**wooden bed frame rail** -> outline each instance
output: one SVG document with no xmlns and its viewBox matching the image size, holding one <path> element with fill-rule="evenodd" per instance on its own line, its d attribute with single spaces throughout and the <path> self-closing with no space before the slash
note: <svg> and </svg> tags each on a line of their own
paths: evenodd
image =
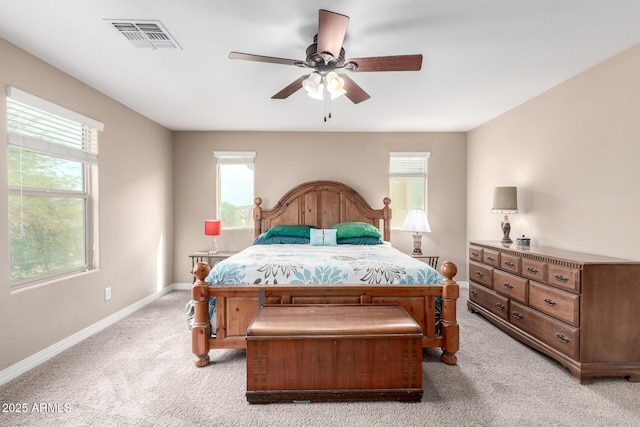
<svg viewBox="0 0 640 427">
<path fill-rule="evenodd" d="M 456 319 L 456 303 L 459 296 L 459 286 L 453 279 L 458 270 L 453 262 L 444 262 L 440 270 L 446 279 L 439 285 L 411 285 L 407 286 L 383 285 L 370 286 L 366 285 L 307 285 L 303 286 L 291 285 L 267 286 L 211 286 L 201 281 L 196 281 L 192 288 L 192 297 L 195 303 L 194 323 L 192 330 L 192 349 L 195 359 L 195 365 L 199 367 L 206 366 L 210 361 L 209 353 L 210 349 L 246 348 L 246 331 L 262 303 L 273 304 L 357 304 L 394 303 L 403 306 L 420 326 L 423 332 L 422 348 L 442 348 L 441 360 L 445 363 L 452 365 L 457 363 L 456 353 L 459 348 L 459 326 Z M 212 335 L 208 314 L 208 303 L 210 297 L 216 297 L 216 335 Z M 441 317 L 440 334 L 436 333 L 436 321 L 435 314 L 437 297 L 441 297 Z"/>
</svg>

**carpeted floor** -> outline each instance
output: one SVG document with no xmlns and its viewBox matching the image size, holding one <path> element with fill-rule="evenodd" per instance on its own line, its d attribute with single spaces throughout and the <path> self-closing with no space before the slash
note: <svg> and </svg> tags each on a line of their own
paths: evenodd
<svg viewBox="0 0 640 427">
<path fill-rule="evenodd" d="M 204 368 L 194 368 L 190 351 L 190 334 L 186 327 L 184 308 L 190 292 L 175 291 L 0 388 L 0 426 L 196 426 L 431 426 L 640 426 L 640 384 L 617 378 L 594 379 L 591 385 L 578 385 L 558 363 L 512 339 L 476 315 L 466 312 L 466 296 L 459 298 L 458 312 L 461 335 L 461 346 L 456 367 L 442 364 L 435 350 L 423 351 L 424 396 L 421 403 L 372 402 L 250 405 L 246 402 L 245 353 L 241 350 L 215 350 L 211 352 L 212 364 Z M 24 408 L 27 412 L 15 413 L 16 408 Z"/>
</svg>

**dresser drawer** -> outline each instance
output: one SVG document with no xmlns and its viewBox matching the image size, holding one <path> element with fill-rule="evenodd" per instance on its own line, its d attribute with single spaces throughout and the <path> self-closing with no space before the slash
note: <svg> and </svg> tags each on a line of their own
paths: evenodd
<svg viewBox="0 0 640 427">
<path fill-rule="evenodd" d="M 580 292 L 580 270 L 572 268 L 549 264 L 548 267 L 548 274 L 547 283 L 551 284 L 551 285 L 563 288 L 571 291 Z"/>
<path fill-rule="evenodd" d="M 573 294 L 541 284 L 531 281 L 529 284 L 529 306 L 575 326 L 579 326 L 579 295 Z"/>
<path fill-rule="evenodd" d="M 483 253 L 483 249 L 479 247 L 475 246 L 470 246 L 469 249 L 469 259 L 474 260 L 480 262 L 482 262 Z"/>
<path fill-rule="evenodd" d="M 469 285 L 469 299 L 485 308 L 503 319 L 508 321 L 509 315 L 509 299 L 499 295 L 483 287 L 471 282 Z"/>
<path fill-rule="evenodd" d="M 493 268 L 489 266 L 477 263 L 473 261 L 469 261 L 469 275 L 470 279 L 475 281 L 492 289 L 492 276 Z"/>
<path fill-rule="evenodd" d="M 546 278 L 547 264 L 546 262 L 522 258 L 522 267 L 521 272 L 522 276 L 544 283 Z"/>
<path fill-rule="evenodd" d="M 528 303 L 528 279 L 517 276 L 497 270 L 494 270 L 493 275 L 493 289 L 497 292 L 510 298 L 526 304 Z"/>
<path fill-rule="evenodd" d="M 579 356 L 579 330 L 539 312 L 513 301 L 512 300 L 510 310 L 510 322 L 514 325 L 541 340 L 550 346 L 572 358 L 577 359 Z"/>
<path fill-rule="evenodd" d="M 502 253 L 500 260 L 500 269 L 513 273 L 517 275 L 521 274 L 521 258 L 513 255 Z"/>
<path fill-rule="evenodd" d="M 496 268 L 500 268 L 500 252 L 498 251 L 487 249 L 485 248 L 483 251 L 483 262 Z"/>
</svg>

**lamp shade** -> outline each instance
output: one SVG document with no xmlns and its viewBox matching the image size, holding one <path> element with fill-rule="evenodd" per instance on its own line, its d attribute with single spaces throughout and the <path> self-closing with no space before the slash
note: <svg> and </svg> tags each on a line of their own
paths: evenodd
<svg viewBox="0 0 640 427">
<path fill-rule="evenodd" d="M 419 232 L 430 232 L 431 230 L 427 218 L 423 209 L 410 209 L 407 214 L 404 222 L 401 229 L 402 231 Z"/>
<path fill-rule="evenodd" d="M 344 79 L 338 75 L 335 71 L 331 71 L 326 75 L 325 79 L 328 90 L 334 95 L 345 93 L 344 88 Z"/>
<path fill-rule="evenodd" d="M 213 236 L 220 235 L 221 229 L 221 221 L 219 220 L 205 220 L 205 235 L 209 236 Z"/>
<path fill-rule="evenodd" d="M 506 214 L 518 212 L 517 197 L 517 187 L 495 187 L 494 192 L 492 209 L 491 212 L 494 213 L 502 213 Z"/>
<path fill-rule="evenodd" d="M 319 73 L 315 72 L 310 74 L 307 78 L 302 81 L 302 87 L 310 94 L 314 94 L 322 91 L 322 77 Z"/>
</svg>

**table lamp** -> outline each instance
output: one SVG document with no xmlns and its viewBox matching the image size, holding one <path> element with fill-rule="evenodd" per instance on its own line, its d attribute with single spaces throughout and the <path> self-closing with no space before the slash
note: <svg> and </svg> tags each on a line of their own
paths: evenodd
<svg viewBox="0 0 640 427">
<path fill-rule="evenodd" d="M 221 234 L 221 220 L 205 220 L 205 235 L 212 236 L 213 246 L 211 251 L 209 251 L 209 254 L 214 254 L 218 253 L 218 249 L 215 235 L 216 236 Z"/>
<path fill-rule="evenodd" d="M 431 231 L 427 218 L 423 209 L 410 209 L 407 214 L 401 229 L 403 231 L 408 231 L 413 232 L 413 242 L 414 246 L 413 255 L 422 255 L 421 247 L 422 233 Z"/>
<path fill-rule="evenodd" d="M 502 213 L 504 216 L 501 226 L 503 233 L 502 243 L 513 243 L 509 236 L 510 230 L 511 229 L 509 221 L 508 214 L 518 212 L 517 199 L 517 187 L 495 187 L 494 192 L 492 209 L 491 213 Z"/>
</svg>

